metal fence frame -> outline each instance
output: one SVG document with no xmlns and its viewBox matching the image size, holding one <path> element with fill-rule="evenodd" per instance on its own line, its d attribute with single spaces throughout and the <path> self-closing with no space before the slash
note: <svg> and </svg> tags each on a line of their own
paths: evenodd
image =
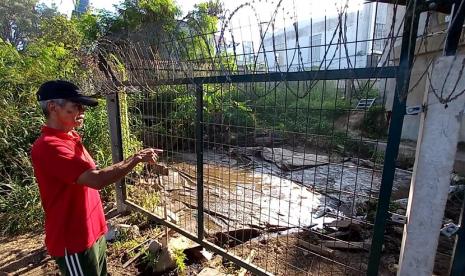
<svg viewBox="0 0 465 276">
<path fill-rule="evenodd" d="M 408 6 L 402 39 L 402 44 L 400 64 L 396 66 L 315 71 L 278 73 L 251 74 L 226 76 L 198 77 L 191 79 L 183 79 L 165 80 L 154 82 L 153 85 L 196 84 L 196 145 L 197 167 L 197 223 L 198 235 L 193 235 L 177 225 L 142 208 L 127 198 L 124 180 L 116 183 L 118 210 L 124 212 L 127 208 L 140 212 L 162 224 L 172 229 L 212 251 L 257 275 L 270 275 L 267 271 L 229 253 L 224 249 L 204 239 L 203 178 L 203 130 L 202 126 L 203 122 L 203 84 L 226 83 L 243 83 L 273 81 L 337 80 L 346 79 L 360 79 L 373 77 L 382 78 L 396 78 L 396 88 L 391 121 L 386 152 L 375 222 L 373 241 L 371 247 L 367 275 L 377 275 L 379 266 L 386 222 L 389 217 L 388 210 L 392 189 L 395 170 L 395 163 L 399 148 L 401 132 L 406 105 L 406 97 L 401 96 L 407 94 L 410 80 L 410 72 L 412 67 L 419 19 L 419 15 L 424 9 L 421 5 L 417 5 L 421 0 L 416 0 Z M 112 144 L 113 162 L 118 162 L 123 160 L 121 125 L 120 119 L 118 93 L 107 95 L 107 101 Z"/>
</svg>

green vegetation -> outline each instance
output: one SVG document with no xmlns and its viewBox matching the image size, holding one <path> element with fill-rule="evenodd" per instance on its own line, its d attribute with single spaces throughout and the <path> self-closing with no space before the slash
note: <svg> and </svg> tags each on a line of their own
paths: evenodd
<svg viewBox="0 0 465 276">
<path fill-rule="evenodd" d="M 374 138 L 374 139 L 386 137 L 387 133 L 388 125 L 386 117 L 386 111 L 384 106 L 374 106 L 368 110 L 364 117 L 362 124 L 361 129 L 367 137 Z"/>
<path fill-rule="evenodd" d="M 146 264 L 146 266 L 152 270 L 152 272 L 155 268 L 157 263 L 158 263 L 159 257 L 161 255 L 150 252 L 152 251 L 147 250 L 146 249 L 143 253 L 142 261 Z"/>
<path fill-rule="evenodd" d="M 186 266 L 185 262 L 187 258 L 183 250 L 181 249 L 174 249 L 173 252 L 173 257 L 175 261 L 176 265 L 176 269 L 179 274 L 183 275 L 184 272 L 186 268 Z"/>
<path fill-rule="evenodd" d="M 0 214 L 0 221 L 2 221 L 2 228 L 0 234 L 3 235 L 13 233 L 17 233 L 32 232 L 41 229 L 43 214 L 37 185 L 22 185 L 12 184 L 11 186 L 12 190 L 5 196 L 0 196 L 0 210 L 2 211 Z"/>
<path fill-rule="evenodd" d="M 214 35 L 222 8 L 218 1 L 210 1 L 196 5 L 182 28 L 178 27 L 180 11 L 174 0 L 124 0 L 114 15 L 104 11 L 83 14 L 69 18 L 59 14 L 56 9 L 38 5 L 38 0 L 7 0 L 0 8 L 0 157 L 0 220 L 5 222 L 2 234 L 11 234 L 40 229 L 43 214 L 29 156 L 31 145 L 38 136 L 44 120 L 34 94 L 43 82 L 52 79 L 66 79 L 79 83 L 88 94 L 99 94 L 98 87 L 94 82 L 95 50 L 100 38 L 116 40 L 131 32 L 141 32 L 146 24 L 154 27 L 159 36 L 151 36 L 148 42 L 156 44 L 152 39 L 168 38 L 178 42 L 179 52 L 177 57 L 182 60 L 195 61 L 197 65 L 208 70 L 224 70 L 235 73 L 239 70 L 235 60 L 225 52 L 216 53 Z M 305 82 L 283 82 L 278 83 L 232 84 L 204 84 L 203 89 L 205 133 L 209 140 L 224 143 L 232 143 L 229 139 L 251 136 L 255 127 L 275 132 L 300 133 L 329 137 L 326 145 L 335 150 L 359 152 L 365 151 L 375 159 L 380 158 L 334 124 L 354 103 L 344 98 L 333 82 L 320 82 L 311 87 Z M 121 94 L 120 101 L 124 156 L 129 156 L 142 147 L 142 137 L 148 133 L 155 133 L 157 141 L 163 141 L 162 147 L 169 149 L 195 135 L 196 98 L 194 88 L 183 85 L 174 85 L 152 88 L 157 91 L 148 96 L 137 93 Z M 85 145 L 101 168 L 112 163 L 106 103 L 102 96 L 99 107 L 88 109 L 84 126 L 80 131 Z M 378 138 L 384 137 L 386 128 L 384 109 L 376 107 L 368 111 L 361 127 L 364 137 Z M 112 53 L 105 57 L 122 81 L 129 80 L 125 61 Z M 160 202 L 159 194 L 154 193 L 138 200 L 141 205 L 152 211 Z M 113 187 L 108 187 L 102 194 L 105 200 L 111 200 L 114 194 Z M 142 120 L 142 110 L 151 112 L 155 119 Z M 374 90 L 366 91 L 358 91 L 365 96 L 375 94 Z"/>
<path fill-rule="evenodd" d="M 335 119 L 344 114 L 344 109 L 351 108 L 350 103 L 337 94 L 337 90 L 331 82 L 324 83 L 322 82 L 318 83 L 312 87 L 307 87 L 301 83 L 292 82 L 281 83 L 277 86 L 256 86 L 253 93 L 256 98 L 254 102 L 257 118 L 260 119 L 264 126 L 271 126 L 279 130 L 294 131 L 302 133 L 319 134 L 327 134 Z M 249 95 L 245 93 L 239 97 L 245 100 Z"/>
<path fill-rule="evenodd" d="M 35 94 L 40 84 L 47 80 L 60 78 L 75 79 L 81 71 L 77 51 L 62 42 L 58 42 L 49 35 L 53 30 L 52 19 L 47 18 L 47 28 L 39 28 L 37 36 L 14 38 L 6 36 L 0 37 L 0 135 L 2 139 L 0 146 L 0 179 L 3 189 L 0 193 L 0 219 L 4 222 L 3 233 L 19 233 L 27 231 L 41 229 L 38 225 L 42 222 L 42 210 L 30 160 L 29 153 L 32 142 L 38 137 L 43 121 L 43 117 L 36 101 Z M 32 1 L 20 1 L 24 6 Z M 16 28 L 24 25 L 20 24 Z"/>
<path fill-rule="evenodd" d="M 0 220 L 5 223 L 2 228 L 3 234 L 21 233 L 40 229 L 43 214 L 30 160 L 29 153 L 32 143 L 39 135 L 44 119 L 36 100 L 35 93 L 42 82 L 52 79 L 67 79 L 80 84 L 87 84 L 91 75 L 87 63 L 91 57 L 89 52 L 100 35 L 105 32 L 104 28 L 116 20 L 113 14 L 87 14 L 69 19 L 59 14 L 56 10 L 37 5 L 38 1 L 32 0 L 21 0 L 19 1 L 6 1 L 0 8 L 0 121 L 0 159 Z M 97 164 L 102 167 L 111 163 L 111 154 L 108 130 L 105 101 L 101 100 L 99 107 L 89 110 L 86 114 L 85 128 L 79 130 L 83 135 L 83 141 L 93 156 Z M 140 146 L 133 134 L 127 134 L 125 140 L 129 152 Z M 88 93 L 93 94 L 100 92 L 89 90 Z M 104 198 L 112 194 L 104 192 Z"/>
</svg>

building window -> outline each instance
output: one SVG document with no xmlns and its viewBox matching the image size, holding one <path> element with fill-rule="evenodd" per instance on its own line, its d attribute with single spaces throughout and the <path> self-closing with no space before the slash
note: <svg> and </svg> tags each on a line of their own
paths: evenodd
<svg viewBox="0 0 465 276">
<path fill-rule="evenodd" d="M 385 24 L 380 23 L 376 23 L 375 25 L 374 36 L 373 50 L 376 51 L 383 51 L 385 40 L 384 41 L 385 36 L 385 32 L 384 34 L 385 28 Z"/>
<path fill-rule="evenodd" d="M 381 55 L 379 54 L 374 53 L 372 54 L 367 55 L 367 63 L 366 67 L 377 67 L 379 62 L 381 58 Z"/>
<path fill-rule="evenodd" d="M 323 46 L 322 45 L 322 34 L 318 34 L 310 37 L 308 55 L 308 60 L 313 66 L 313 63 L 322 61 L 321 60 L 321 51 L 320 51 Z"/>
</svg>

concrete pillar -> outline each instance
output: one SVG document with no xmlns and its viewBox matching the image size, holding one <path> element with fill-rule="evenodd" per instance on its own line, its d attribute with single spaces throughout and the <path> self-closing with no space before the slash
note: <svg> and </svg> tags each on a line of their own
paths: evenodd
<svg viewBox="0 0 465 276">
<path fill-rule="evenodd" d="M 416 152 L 416 157 L 409 198 L 407 213 L 407 224 L 405 225 L 400 257 L 398 275 L 405 276 L 432 276 L 439 236 L 450 184 L 450 175 L 452 171 L 454 162 L 462 117 L 465 106 L 465 94 L 446 105 L 439 102 L 427 80 L 425 96 L 423 102 L 426 107 L 425 111 L 421 115 L 420 128 Z M 444 98 L 453 91 L 457 93 L 465 89 L 465 77 L 460 76 L 462 65 L 465 60 L 465 56 L 450 56 L 437 58 L 430 73 L 432 86 L 438 95 L 442 93 Z"/>
<path fill-rule="evenodd" d="M 107 105 L 108 119 L 110 131 L 111 146 L 112 154 L 112 159 L 113 163 L 117 163 L 123 160 L 121 125 L 119 107 L 118 95 L 116 93 L 107 95 L 106 100 Z M 123 181 L 125 180 L 120 180 L 115 183 L 116 197 L 117 209 L 118 213 L 122 213 L 126 211 L 127 207 L 124 203 L 125 197 L 125 187 Z"/>
</svg>

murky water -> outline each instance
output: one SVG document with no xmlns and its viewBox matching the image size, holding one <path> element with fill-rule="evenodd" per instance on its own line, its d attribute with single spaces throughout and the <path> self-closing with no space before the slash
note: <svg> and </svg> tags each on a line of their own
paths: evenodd
<svg viewBox="0 0 465 276">
<path fill-rule="evenodd" d="M 225 153 L 221 154 L 206 152 L 204 156 L 204 197 L 205 227 L 208 234 L 249 228 L 267 230 L 288 230 L 306 228 L 322 228 L 324 223 L 328 223 L 342 216 L 350 217 L 355 216 L 357 205 L 377 196 L 382 174 L 376 170 L 359 166 L 350 161 L 330 163 L 329 158 L 312 156 L 308 161 L 301 154 L 297 163 L 290 164 L 297 170 L 289 170 L 289 158 L 273 159 L 265 160 L 256 155 L 249 156 L 249 161 L 246 165 Z M 177 214 L 177 223 L 191 231 L 196 232 L 196 216 L 197 198 L 195 161 L 195 155 L 189 153 L 177 156 L 175 160 L 184 160 L 170 163 L 170 174 L 162 178 L 166 202 L 170 203 L 167 209 Z M 393 189 L 405 188 L 410 183 L 410 173 L 403 171 L 398 171 Z"/>
</svg>

